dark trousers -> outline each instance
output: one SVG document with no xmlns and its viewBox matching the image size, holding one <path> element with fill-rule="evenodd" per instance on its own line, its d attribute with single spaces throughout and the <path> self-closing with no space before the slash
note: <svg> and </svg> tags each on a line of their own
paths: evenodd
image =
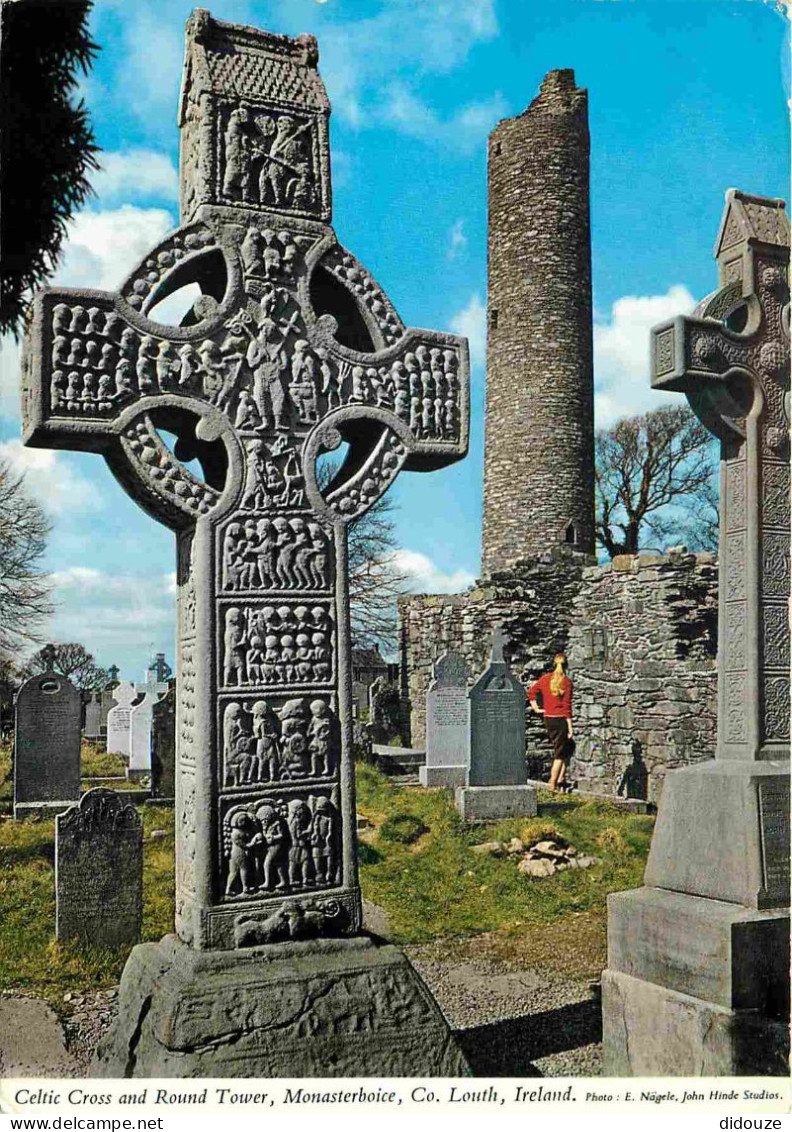
<svg viewBox="0 0 792 1132">
<path fill-rule="evenodd" d="M 553 758 L 566 760 L 568 756 L 568 746 L 569 742 L 568 725 L 566 718 L 545 716 L 545 721 L 548 737 L 553 747 Z"/>
</svg>

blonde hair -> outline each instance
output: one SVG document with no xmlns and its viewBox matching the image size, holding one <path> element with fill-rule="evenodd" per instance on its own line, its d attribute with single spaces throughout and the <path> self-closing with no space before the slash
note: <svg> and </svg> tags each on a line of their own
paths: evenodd
<svg viewBox="0 0 792 1132">
<path fill-rule="evenodd" d="M 555 656 L 553 661 L 554 669 L 550 682 L 550 689 L 553 695 L 557 697 L 561 696 L 563 691 L 567 661 L 565 654 L 560 653 Z"/>
</svg>

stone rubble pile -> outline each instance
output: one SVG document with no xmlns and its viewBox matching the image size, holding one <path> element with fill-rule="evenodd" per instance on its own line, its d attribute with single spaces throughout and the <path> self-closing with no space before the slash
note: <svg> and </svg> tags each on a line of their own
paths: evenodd
<svg viewBox="0 0 792 1132">
<path fill-rule="evenodd" d="M 568 869 L 589 867 L 600 862 L 599 858 L 580 853 L 571 846 L 565 846 L 554 840 L 541 840 L 532 845 L 527 845 L 519 838 L 514 837 L 509 842 L 491 841 L 470 847 L 473 853 L 485 853 L 519 858 L 517 869 L 524 875 L 537 878 L 549 876 Z"/>
</svg>

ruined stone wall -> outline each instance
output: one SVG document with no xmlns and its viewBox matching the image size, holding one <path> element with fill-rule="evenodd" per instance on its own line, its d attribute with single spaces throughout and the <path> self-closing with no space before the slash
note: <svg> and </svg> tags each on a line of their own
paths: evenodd
<svg viewBox="0 0 792 1132">
<path fill-rule="evenodd" d="M 574 718 L 577 739 L 572 775 L 583 788 L 614 792 L 625 770 L 634 759 L 634 772 L 645 780 L 649 799 L 657 802 L 666 770 L 714 757 L 717 722 L 717 569 L 712 554 L 619 557 L 607 565 L 584 570 L 580 593 L 574 603 L 568 650 L 575 691 Z"/>
<path fill-rule="evenodd" d="M 485 577 L 570 540 L 580 552 L 594 552 L 594 455 L 591 278 L 589 199 L 589 143 L 586 90 L 576 89 L 573 70 L 561 70 L 548 73 L 539 95 L 522 115 L 501 121 L 490 136 L 488 155 L 488 321 L 482 573 Z"/>
<path fill-rule="evenodd" d="M 605 566 L 589 567 L 578 556 L 546 555 L 484 581 L 464 595 L 418 595 L 399 600 L 403 699 L 409 712 L 412 746 L 425 743 L 425 697 L 433 659 L 449 648 L 462 652 L 477 674 L 485 666 L 492 625 L 503 624 L 510 642 L 506 656 L 525 683 L 543 672 L 557 649 L 567 650 L 575 689 L 574 718 L 577 744 L 569 775 L 584 789 L 613 794 L 628 764 L 642 768 L 644 795 L 656 800 L 665 770 L 714 756 L 716 732 L 717 567 L 712 556 L 677 553 L 661 556 L 624 556 Z M 551 755 L 541 719 L 528 711 L 526 742 L 529 775 L 538 775 Z"/>
</svg>

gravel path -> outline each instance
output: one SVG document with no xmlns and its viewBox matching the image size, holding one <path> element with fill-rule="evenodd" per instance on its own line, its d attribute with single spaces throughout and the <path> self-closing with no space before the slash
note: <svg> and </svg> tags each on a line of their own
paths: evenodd
<svg viewBox="0 0 792 1132">
<path fill-rule="evenodd" d="M 549 981 L 545 975 L 504 961 L 466 953 L 465 941 L 438 941 L 429 944 L 406 946 L 404 951 L 438 1002 L 463 1049 L 476 1076 L 553 1077 L 564 1076 L 591 1077 L 600 1075 L 600 1005 L 587 983 L 556 979 Z M 96 1043 L 107 1030 L 117 1011 L 117 990 L 111 990 L 65 996 L 63 1025 L 40 1000 L 11 996 L 0 998 L 0 1006 L 25 1016 L 27 1064 L 19 1066 L 24 1075 L 88 1075 Z M 369 908 L 369 918 L 376 919 L 376 905 Z M 17 1035 L 19 1026 L 2 1028 Z M 4 1059 L 0 1041 L 0 1066 Z"/>
<path fill-rule="evenodd" d="M 404 947 L 405 953 L 428 986 L 446 1016 L 466 1054 L 476 1076 L 599 1076 L 601 1059 L 600 1000 L 592 995 L 589 983 L 557 979 L 501 961 L 480 957 L 465 957 L 458 947 L 450 949 L 441 941 L 426 945 Z"/>
</svg>

